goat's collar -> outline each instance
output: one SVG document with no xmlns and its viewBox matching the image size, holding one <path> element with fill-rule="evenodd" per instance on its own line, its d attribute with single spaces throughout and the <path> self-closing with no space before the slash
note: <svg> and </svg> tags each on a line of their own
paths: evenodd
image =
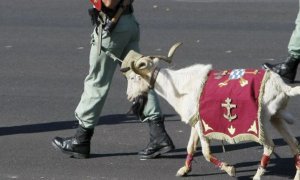
<svg viewBox="0 0 300 180">
<path fill-rule="evenodd" d="M 156 79 L 159 73 L 160 69 L 161 68 L 156 67 L 152 73 L 150 78 L 149 87 L 151 89 L 155 88 L 154 87 L 154 85 L 156 81 Z"/>
</svg>

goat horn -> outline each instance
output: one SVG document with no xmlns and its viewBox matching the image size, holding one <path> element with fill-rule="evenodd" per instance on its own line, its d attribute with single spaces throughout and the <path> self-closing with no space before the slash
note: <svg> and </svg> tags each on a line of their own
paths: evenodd
<svg viewBox="0 0 300 180">
<path fill-rule="evenodd" d="M 137 69 L 136 69 L 134 61 L 132 61 L 130 65 L 130 67 L 134 73 L 138 74 L 139 75 L 140 75 L 140 71 Z"/>
<path fill-rule="evenodd" d="M 132 63 L 131 61 L 130 67 L 134 73 L 135 73 L 143 77 L 146 77 L 146 71 L 145 73 L 146 68 L 145 67 L 141 68 L 139 66 L 143 63 L 145 62 L 141 62 L 136 65 L 134 61 Z"/>
<path fill-rule="evenodd" d="M 168 54 L 167 58 L 166 56 L 157 55 L 155 56 L 151 56 L 154 58 L 158 58 L 167 62 L 167 63 L 171 63 L 172 61 L 173 56 L 177 48 L 181 45 L 182 45 L 182 42 L 178 42 L 174 44 L 170 49 L 168 53 Z"/>
<path fill-rule="evenodd" d="M 181 45 L 182 45 L 182 42 L 177 42 L 177 43 L 173 45 L 170 49 L 168 53 L 168 58 L 172 59 L 173 56 L 177 48 Z"/>
</svg>

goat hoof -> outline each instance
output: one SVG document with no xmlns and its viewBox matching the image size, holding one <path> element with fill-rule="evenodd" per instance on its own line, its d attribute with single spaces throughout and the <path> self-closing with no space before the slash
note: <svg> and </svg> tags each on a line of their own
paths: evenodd
<svg viewBox="0 0 300 180">
<path fill-rule="evenodd" d="M 177 172 L 176 176 L 178 177 L 182 177 L 187 175 L 191 170 L 192 169 L 185 166 L 184 166 L 180 168 Z"/>
<path fill-rule="evenodd" d="M 229 166 L 228 169 L 228 171 L 226 171 L 230 176 L 234 177 L 236 174 L 235 167 L 231 166 Z"/>
<path fill-rule="evenodd" d="M 261 180 L 261 176 L 255 176 L 254 175 L 253 180 Z"/>
<path fill-rule="evenodd" d="M 254 177 L 253 176 L 253 180 L 261 180 L 262 175 L 264 174 L 266 170 L 262 167 L 260 166 L 257 170 L 257 171 Z"/>
<path fill-rule="evenodd" d="M 236 174 L 235 167 L 233 166 L 231 166 L 225 163 L 223 163 L 221 167 L 221 170 L 225 170 L 223 171 L 227 172 L 228 175 L 232 177 L 234 177 Z"/>
</svg>

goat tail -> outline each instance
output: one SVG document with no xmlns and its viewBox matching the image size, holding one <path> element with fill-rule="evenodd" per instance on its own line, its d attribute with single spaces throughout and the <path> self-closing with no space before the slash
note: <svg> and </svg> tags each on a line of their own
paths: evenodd
<svg viewBox="0 0 300 180">
<path fill-rule="evenodd" d="M 295 96 L 300 95 L 300 86 L 295 86 L 297 87 L 290 87 L 288 91 L 286 91 L 287 96 Z"/>
</svg>

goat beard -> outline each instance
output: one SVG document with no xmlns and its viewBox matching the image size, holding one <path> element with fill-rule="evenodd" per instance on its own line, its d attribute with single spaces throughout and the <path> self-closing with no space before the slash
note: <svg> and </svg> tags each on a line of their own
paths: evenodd
<svg viewBox="0 0 300 180">
<path fill-rule="evenodd" d="M 140 118 L 141 120 L 144 119 L 144 115 L 143 112 L 148 99 L 147 95 L 140 95 L 135 98 L 134 97 L 133 103 L 131 107 L 129 112 L 131 112 L 132 110 L 133 114 L 134 114 Z"/>
</svg>

